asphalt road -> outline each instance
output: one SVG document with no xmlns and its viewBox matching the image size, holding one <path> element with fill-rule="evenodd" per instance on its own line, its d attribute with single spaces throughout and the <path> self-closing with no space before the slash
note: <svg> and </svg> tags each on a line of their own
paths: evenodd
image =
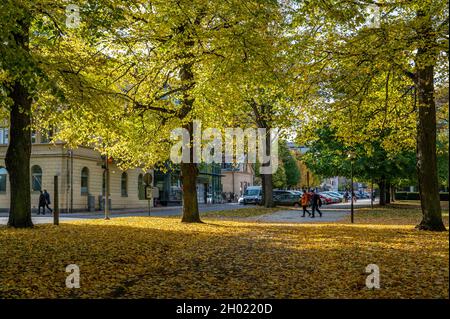
<svg viewBox="0 0 450 319">
<path fill-rule="evenodd" d="M 291 210 L 286 210 L 280 207 L 280 212 L 276 213 L 272 216 L 267 216 L 255 219 L 273 222 L 282 221 L 305 222 L 312 222 L 314 219 L 309 220 L 296 218 L 300 216 L 300 212 L 297 214 Z M 326 205 L 322 206 L 321 210 L 328 213 L 327 216 L 333 220 L 339 219 L 349 213 L 350 207 L 350 203 L 338 203 L 340 204 Z M 253 205 L 240 205 L 236 203 L 227 203 L 223 204 L 205 204 L 199 206 L 200 213 L 213 211 L 241 209 L 250 207 Z M 101 219 L 105 217 L 103 212 L 97 211 L 95 212 L 84 212 L 60 215 L 60 221 L 64 221 L 86 219 Z M 150 215 L 155 217 L 162 216 L 182 216 L 182 206 L 175 206 L 173 207 L 163 207 L 151 208 Z M 148 210 L 121 210 L 110 212 L 110 218 L 120 217 L 141 216 L 149 216 Z M 40 215 L 33 214 L 32 219 L 34 224 L 49 223 L 53 223 L 53 218 L 52 214 Z M 358 200 L 354 207 L 365 207 L 370 206 L 370 200 Z M 0 225 L 7 225 L 8 213 L 0 213 Z"/>
<path fill-rule="evenodd" d="M 85 212 L 60 214 L 60 220 L 62 221 L 66 220 L 89 219 L 101 219 L 105 217 L 104 213 L 100 210 L 95 212 Z M 227 203 L 225 204 L 207 204 L 199 206 L 200 213 L 205 212 L 224 210 L 231 210 L 244 208 L 249 206 L 240 205 L 236 203 Z M 182 216 L 182 206 L 174 206 L 172 207 L 161 207 L 151 208 L 150 215 L 153 216 Z M 148 209 L 140 210 L 128 210 L 110 211 L 110 218 L 120 217 L 141 216 L 149 216 L 149 212 Z M 53 215 L 48 213 L 45 215 L 39 215 L 33 214 L 32 217 L 33 223 L 49 223 L 53 222 Z M 0 213 L 0 225 L 4 225 L 7 224 L 8 217 L 8 213 Z"/>
</svg>

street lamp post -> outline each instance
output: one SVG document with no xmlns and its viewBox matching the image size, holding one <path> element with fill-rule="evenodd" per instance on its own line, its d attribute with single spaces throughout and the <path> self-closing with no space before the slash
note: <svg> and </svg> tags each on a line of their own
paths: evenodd
<svg viewBox="0 0 450 319">
<path fill-rule="evenodd" d="M 109 198 L 110 186 L 109 164 L 109 159 L 107 154 L 106 153 L 105 160 L 105 200 L 104 204 L 105 220 L 109 220 L 110 219 L 109 214 L 110 216 Z"/>
<path fill-rule="evenodd" d="M 371 192 L 370 196 L 371 200 L 371 209 L 373 209 L 374 197 L 374 193 L 373 186 L 374 182 L 373 177 L 373 173 L 374 167 L 371 166 L 370 168 L 371 170 Z"/>
<path fill-rule="evenodd" d="M 371 184 L 371 209 L 373 209 L 374 199 L 373 183 L 373 179 L 372 177 Z"/>
<path fill-rule="evenodd" d="M 353 174 L 354 176 L 353 167 L 353 162 L 355 155 L 352 151 L 348 155 L 349 160 L 350 158 L 351 164 L 351 203 L 351 222 L 353 225 L 354 221 L 354 197 L 353 199 L 354 193 L 354 187 Z"/>
</svg>

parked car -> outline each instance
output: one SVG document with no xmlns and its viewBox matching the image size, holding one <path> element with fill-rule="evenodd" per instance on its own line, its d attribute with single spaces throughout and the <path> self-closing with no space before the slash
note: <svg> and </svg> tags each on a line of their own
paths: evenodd
<svg viewBox="0 0 450 319">
<path fill-rule="evenodd" d="M 328 191 L 327 193 L 333 196 L 338 197 L 342 201 L 344 196 L 338 192 L 332 191 Z"/>
<path fill-rule="evenodd" d="M 283 194 L 288 194 L 292 192 L 288 190 L 284 190 L 274 189 L 272 192 L 273 196 L 277 196 Z"/>
<path fill-rule="evenodd" d="M 290 192 L 300 197 L 303 195 L 303 192 L 298 190 L 290 190 Z"/>
<path fill-rule="evenodd" d="M 248 204 L 256 204 L 260 205 L 262 202 L 262 187 L 260 186 L 249 186 L 245 191 L 242 197 L 243 197 L 242 203 L 245 205 Z"/>
<path fill-rule="evenodd" d="M 326 191 L 325 192 L 321 192 L 321 194 L 323 194 L 329 197 L 331 197 L 333 203 L 338 203 L 342 202 L 343 197 L 342 195 L 342 198 L 340 194 L 335 194 L 334 192 Z"/>
<path fill-rule="evenodd" d="M 331 196 L 321 193 L 319 193 L 319 195 L 322 201 L 322 204 L 326 204 L 326 205 L 334 203 L 333 202 L 333 198 Z"/>
<path fill-rule="evenodd" d="M 274 201 L 275 205 L 288 206 L 293 206 L 297 208 L 301 206 L 301 198 L 297 193 L 291 192 L 286 192 L 282 193 L 280 192 L 276 195 L 274 195 Z"/>
<path fill-rule="evenodd" d="M 355 194 L 358 199 L 369 199 L 370 197 L 371 196 L 367 193 L 362 191 L 360 192 L 358 192 Z"/>
</svg>

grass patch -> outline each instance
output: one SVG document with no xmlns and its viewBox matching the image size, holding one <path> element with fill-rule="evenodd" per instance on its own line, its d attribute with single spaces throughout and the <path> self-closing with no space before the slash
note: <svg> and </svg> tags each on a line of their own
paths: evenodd
<svg viewBox="0 0 450 319">
<path fill-rule="evenodd" d="M 0 258 L 2 265 L 0 280 L 0 298 L 449 298 L 449 233 L 420 232 L 407 225 L 281 224 L 265 224 L 239 221 L 205 220 L 205 224 L 186 224 L 174 219 L 151 217 L 126 217 L 106 220 L 87 220 L 64 222 L 59 226 L 39 225 L 32 229 L 0 228 Z M 381 273 L 381 289 L 371 291 L 365 287 L 365 267 L 372 263 L 379 265 Z M 65 267 L 70 264 L 78 264 L 81 275 L 79 290 L 65 288 L 66 275 Z"/>
<path fill-rule="evenodd" d="M 396 201 L 390 204 L 389 203 L 389 207 L 400 208 L 419 209 L 421 209 L 421 202 L 417 200 L 396 200 Z M 442 209 L 445 210 L 449 210 L 449 202 L 447 201 L 441 201 L 440 204 Z"/>
<path fill-rule="evenodd" d="M 383 207 L 378 206 L 373 209 L 369 208 L 358 208 L 355 212 L 355 222 L 359 224 L 397 225 L 415 225 L 419 224 L 422 218 L 422 212 L 419 204 L 415 203 L 403 203 L 406 202 L 412 202 L 410 201 L 403 201 Z M 445 225 L 449 227 L 449 213 L 448 209 L 442 209 L 443 220 Z"/>
</svg>

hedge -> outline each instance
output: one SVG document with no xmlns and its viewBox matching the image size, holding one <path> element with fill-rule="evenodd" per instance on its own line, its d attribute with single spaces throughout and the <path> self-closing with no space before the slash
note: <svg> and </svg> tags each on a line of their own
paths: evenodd
<svg viewBox="0 0 450 319">
<path fill-rule="evenodd" d="M 395 199 L 398 200 L 420 200 L 420 197 L 418 192 L 396 192 L 395 195 Z M 440 200 L 443 201 L 448 201 L 449 199 L 449 193 L 447 192 L 441 192 L 440 195 Z"/>
</svg>

